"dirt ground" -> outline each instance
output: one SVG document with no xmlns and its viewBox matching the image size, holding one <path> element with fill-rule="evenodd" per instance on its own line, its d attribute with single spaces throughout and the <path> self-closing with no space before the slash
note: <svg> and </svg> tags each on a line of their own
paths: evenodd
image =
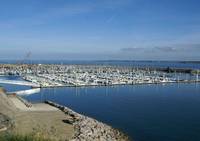
<svg viewBox="0 0 200 141">
<path fill-rule="evenodd" d="M 71 139 L 74 134 L 74 129 L 73 125 L 66 123 L 62 121 L 70 117 L 68 117 L 61 111 L 56 108 L 51 106 L 47 104 L 32 104 L 31 108 L 26 107 L 22 101 L 15 97 L 11 97 L 4 94 L 3 90 L 0 89 L 0 113 L 6 115 L 10 118 L 11 118 L 14 124 L 14 127 L 12 128 L 12 132 L 22 134 L 29 134 L 31 133 L 40 134 L 46 137 L 51 138 L 57 140 L 67 140 Z"/>
</svg>

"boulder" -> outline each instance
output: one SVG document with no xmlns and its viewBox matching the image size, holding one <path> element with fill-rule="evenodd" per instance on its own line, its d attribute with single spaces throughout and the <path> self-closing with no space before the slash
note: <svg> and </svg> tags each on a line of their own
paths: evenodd
<svg viewBox="0 0 200 141">
<path fill-rule="evenodd" d="M 11 125 L 11 121 L 10 118 L 5 115 L 1 113 L 0 114 L 0 132 L 3 131 L 4 131 L 10 128 L 12 124 Z"/>
</svg>

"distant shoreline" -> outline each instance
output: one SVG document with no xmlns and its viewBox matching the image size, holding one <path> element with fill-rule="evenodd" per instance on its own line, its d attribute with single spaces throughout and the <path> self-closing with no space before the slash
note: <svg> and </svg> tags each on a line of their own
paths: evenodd
<svg viewBox="0 0 200 141">
<path fill-rule="evenodd" d="M 169 62 L 176 63 L 189 63 L 200 64 L 200 60 L 64 60 L 66 59 L 61 60 L 61 59 L 56 60 L 48 59 L 50 60 L 46 59 L 40 59 L 42 60 L 36 59 L 32 59 L 28 60 L 25 60 L 26 64 L 33 64 L 31 63 L 35 64 L 44 63 L 44 61 L 46 65 L 46 62 L 53 62 L 49 64 L 51 64 L 55 63 L 56 64 L 59 64 L 63 62 L 73 63 L 74 61 L 74 63 L 79 62 L 87 63 L 96 62 L 130 62 L 134 63 L 138 62 L 157 63 L 171 63 Z M 11 64 L 16 64 L 21 59 L 15 59 L 17 60 L 11 59 L 0 59 L 0 64 L 8 63 L 9 65 L 9 61 Z M 54 62 L 58 62 L 56 63 Z"/>
</svg>

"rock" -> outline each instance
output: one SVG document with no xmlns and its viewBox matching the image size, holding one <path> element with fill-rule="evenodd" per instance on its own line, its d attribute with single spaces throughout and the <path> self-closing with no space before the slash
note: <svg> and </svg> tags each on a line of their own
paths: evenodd
<svg viewBox="0 0 200 141">
<path fill-rule="evenodd" d="M 0 131 L 4 131 L 10 128 L 12 124 L 11 121 L 11 119 L 3 114 L 0 113 Z"/>
<path fill-rule="evenodd" d="M 60 109 L 62 111 L 67 115 L 71 117 L 67 119 L 64 122 L 70 123 L 74 125 L 75 133 L 74 137 L 73 137 L 72 141 L 129 141 L 128 136 L 127 136 L 121 132 L 107 125 L 92 118 L 85 116 L 81 115 L 66 107 L 60 105 L 56 103 L 49 101 L 44 102 Z"/>
</svg>

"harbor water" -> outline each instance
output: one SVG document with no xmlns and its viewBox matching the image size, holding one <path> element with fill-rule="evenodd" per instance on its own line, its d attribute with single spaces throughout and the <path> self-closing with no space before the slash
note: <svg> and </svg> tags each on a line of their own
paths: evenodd
<svg viewBox="0 0 200 141">
<path fill-rule="evenodd" d="M 55 64 L 72 65 L 103 65 L 120 66 L 125 66 L 141 67 L 166 68 L 168 67 L 173 68 L 196 69 L 200 69 L 200 61 L 189 61 L 191 62 L 183 61 L 141 61 L 123 60 L 91 60 L 93 61 L 86 60 L 82 61 L 76 60 L 39 60 L 28 60 L 30 61 L 25 61 L 25 63 L 30 64 Z M 17 60 L 0 60 L 0 64 L 7 64 L 11 63 L 12 64 L 16 64 L 17 62 Z"/>
<path fill-rule="evenodd" d="M 189 84 L 185 83 L 168 84 L 162 85 L 163 84 L 140 85 L 117 86 L 107 87 L 73 87 L 57 88 L 43 89 L 38 93 L 26 96 L 23 97 L 32 102 L 41 102 L 45 100 L 50 100 L 66 106 L 80 113 L 94 118 L 123 131 L 136 141 L 195 141 L 200 140 L 200 109 L 199 111 L 200 103 L 200 83 L 191 83 Z M 29 89 L 31 87 L 23 86 L 19 86 L 13 87 L 13 85 L 1 84 L 9 91 Z M 11 79 L 21 79 L 17 77 L 11 77 Z M 5 78 L 9 80 L 9 77 Z"/>
</svg>

